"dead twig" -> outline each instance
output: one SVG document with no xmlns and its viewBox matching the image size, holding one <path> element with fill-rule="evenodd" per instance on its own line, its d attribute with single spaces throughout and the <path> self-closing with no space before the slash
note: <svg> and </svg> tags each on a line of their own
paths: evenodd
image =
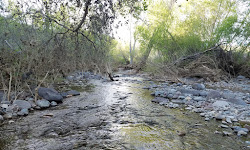
<svg viewBox="0 0 250 150">
<path fill-rule="evenodd" d="M 12 72 L 10 72 L 9 86 L 8 91 L 8 97 L 7 97 L 10 102 L 10 96 L 11 90 L 12 76 Z"/>
<path fill-rule="evenodd" d="M 37 100 L 38 94 L 38 90 L 43 82 L 44 82 L 47 77 L 49 73 L 48 71 L 42 80 L 37 87 L 36 89 L 35 87 L 35 103 Z"/>
</svg>

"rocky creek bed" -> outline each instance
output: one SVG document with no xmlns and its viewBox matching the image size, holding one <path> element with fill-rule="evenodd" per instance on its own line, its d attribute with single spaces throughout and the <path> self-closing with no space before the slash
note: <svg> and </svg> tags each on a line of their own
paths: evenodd
<svg viewBox="0 0 250 150">
<path fill-rule="evenodd" d="M 24 100 L 15 101 L 13 105 L 5 102 L 1 103 L 2 114 L 0 118 L 2 121 L 0 129 L 0 149 L 22 150 L 23 149 L 50 150 L 91 149 L 199 149 L 212 149 L 216 150 L 223 149 L 249 149 L 250 145 L 249 135 L 250 107 L 249 108 L 250 96 L 250 80 L 241 76 L 227 83 L 223 82 L 213 83 L 194 80 L 189 80 L 185 83 L 155 82 L 139 76 L 123 75 L 121 74 L 117 76 L 119 80 L 114 82 L 109 82 L 108 80 L 90 73 L 76 73 L 66 79 L 63 85 L 70 85 L 74 87 L 84 87 L 80 93 L 76 91 L 68 91 L 60 93 L 50 89 L 41 89 L 40 94 L 45 90 L 49 90 L 54 97 L 51 99 L 45 96 L 39 102 L 34 103 L 32 98 L 29 97 Z"/>
</svg>

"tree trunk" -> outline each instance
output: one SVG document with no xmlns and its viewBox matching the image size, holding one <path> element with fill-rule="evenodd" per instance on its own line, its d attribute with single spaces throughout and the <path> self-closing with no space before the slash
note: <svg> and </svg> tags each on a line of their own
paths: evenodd
<svg viewBox="0 0 250 150">
<path fill-rule="evenodd" d="M 151 37 L 146 50 L 142 58 L 141 57 L 141 62 L 139 64 L 136 68 L 137 71 L 141 70 L 146 64 L 146 62 L 148 58 L 153 47 L 155 41 L 154 40 L 154 36 L 159 32 L 157 31 L 159 30 L 155 29 L 152 36 Z"/>
</svg>

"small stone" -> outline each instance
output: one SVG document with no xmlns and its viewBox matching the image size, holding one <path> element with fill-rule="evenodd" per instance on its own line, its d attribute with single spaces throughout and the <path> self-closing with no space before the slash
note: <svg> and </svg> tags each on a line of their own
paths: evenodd
<svg viewBox="0 0 250 150">
<path fill-rule="evenodd" d="M 230 118 L 228 117 L 226 117 L 226 122 L 231 124 L 232 122 Z"/>
<path fill-rule="evenodd" d="M 207 95 L 207 99 L 216 99 L 221 98 L 222 94 L 221 96 L 220 92 L 214 90 L 210 91 Z"/>
<path fill-rule="evenodd" d="M 225 121 L 221 121 L 223 122 L 221 123 L 226 125 L 228 123 Z"/>
<path fill-rule="evenodd" d="M 215 117 L 217 120 L 221 120 L 225 119 L 225 116 L 219 113 L 217 113 L 216 115 L 215 113 Z"/>
<path fill-rule="evenodd" d="M 188 96 L 184 99 L 188 101 L 192 100 L 192 98 Z"/>
<path fill-rule="evenodd" d="M 180 106 L 177 104 L 173 104 L 173 108 L 178 108 Z"/>
<path fill-rule="evenodd" d="M 206 97 L 207 96 L 207 92 L 205 91 L 201 91 L 200 90 L 199 95 L 202 96 Z"/>
<path fill-rule="evenodd" d="M 28 115 L 29 112 L 28 109 L 23 109 L 16 114 L 19 116 L 23 116 Z"/>
<path fill-rule="evenodd" d="M 37 110 L 40 110 L 42 108 L 38 106 L 33 107 Z"/>
<path fill-rule="evenodd" d="M 232 134 L 232 133 L 225 131 L 222 132 L 224 136 L 231 136 Z"/>
<path fill-rule="evenodd" d="M 240 130 L 239 132 L 238 130 L 237 136 L 242 136 L 240 135 L 246 136 L 247 134 L 248 133 L 242 130 Z"/>
<path fill-rule="evenodd" d="M 57 106 L 57 103 L 54 101 L 52 101 L 51 104 L 52 107 Z"/>
<path fill-rule="evenodd" d="M 205 101 L 205 98 L 201 97 L 194 97 L 194 99 L 193 97 L 194 101 Z"/>
<path fill-rule="evenodd" d="M 4 119 L 2 115 L 0 115 L 0 121 L 1 123 Z"/>
<path fill-rule="evenodd" d="M 241 130 L 248 133 L 250 131 L 246 128 L 241 128 Z"/>
<path fill-rule="evenodd" d="M 183 96 L 178 96 L 178 99 L 185 99 L 187 97 Z"/>
<path fill-rule="evenodd" d="M 246 106 L 247 104 L 243 99 L 237 98 L 228 98 L 227 101 L 234 104 L 239 105 L 241 105 Z"/>
<path fill-rule="evenodd" d="M 209 121 L 211 119 L 209 118 L 205 118 L 205 121 Z"/>
<path fill-rule="evenodd" d="M 237 126 L 233 126 L 232 129 L 235 131 L 233 132 L 237 132 L 241 130 L 241 127 Z"/>
<path fill-rule="evenodd" d="M 43 99 L 41 100 L 37 100 L 36 104 L 38 104 L 36 105 L 42 108 L 48 108 L 50 106 L 50 102 L 47 100 Z"/>
<path fill-rule="evenodd" d="M 242 124 L 246 124 L 250 125 L 250 120 L 240 120 L 239 122 Z"/>
<path fill-rule="evenodd" d="M 221 128 L 228 128 L 228 126 L 223 124 L 221 124 Z"/>
<path fill-rule="evenodd" d="M 7 113 L 3 115 L 3 118 L 6 119 L 11 119 L 12 117 L 12 113 Z"/>
<path fill-rule="evenodd" d="M 196 108 L 192 110 L 193 112 L 200 113 L 201 113 L 205 111 L 201 108 Z"/>
<path fill-rule="evenodd" d="M 13 112 L 15 113 L 12 113 L 12 118 L 17 118 L 18 117 L 17 113 Z"/>
<path fill-rule="evenodd" d="M 15 104 L 21 109 L 30 109 L 31 108 L 31 104 L 27 101 L 23 100 L 16 100 L 12 103 Z"/>
<path fill-rule="evenodd" d="M 67 94 L 68 95 L 76 96 L 80 95 L 80 92 L 79 92 L 75 90 L 70 90 L 72 91 L 68 91 Z"/>
<path fill-rule="evenodd" d="M 15 121 L 11 120 L 7 123 L 11 124 L 14 123 L 14 122 Z"/>
<path fill-rule="evenodd" d="M 221 134 L 221 132 L 217 131 L 215 131 L 214 134 Z"/>
<path fill-rule="evenodd" d="M 1 107 L 6 110 L 9 106 L 8 104 L 2 104 Z"/>
<path fill-rule="evenodd" d="M 201 118 L 202 117 L 205 117 L 206 113 L 200 113 Z"/>
<path fill-rule="evenodd" d="M 192 110 L 192 108 L 190 107 L 186 107 L 185 110 Z"/>
<path fill-rule="evenodd" d="M 193 89 L 200 90 L 204 90 L 205 89 L 205 85 L 203 84 L 198 83 L 194 83 L 192 86 Z"/>
<path fill-rule="evenodd" d="M 163 102 L 168 103 L 170 101 L 168 99 L 160 97 L 155 97 L 152 101 L 151 99 L 152 102 L 157 103 L 162 103 Z"/>
<path fill-rule="evenodd" d="M 75 76 L 67 76 L 66 79 L 70 81 L 73 81 L 74 77 Z"/>
<path fill-rule="evenodd" d="M 171 102 L 178 104 L 185 104 L 185 100 L 172 100 Z"/>
<path fill-rule="evenodd" d="M 235 78 L 239 81 L 245 80 L 247 78 L 244 76 L 240 75 Z"/>
<path fill-rule="evenodd" d="M 237 122 L 239 121 L 235 118 L 234 118 L 230 120 L 232 120 L 232 122 Z"/>
<path fill-rule="evenodd" d="M 215 108 L 222 108 L 229 107 L 229 103 L 225 101 L 224 101 L 219 100 L 215 102 L 211 105 Z"/>
<path fill-rule="evenodd" d="M 186 132 L 182 131 L 183 132 L 178 132 L 178 135 L 181 136 L 185 136 L 186 134 Z"/>
</svg>

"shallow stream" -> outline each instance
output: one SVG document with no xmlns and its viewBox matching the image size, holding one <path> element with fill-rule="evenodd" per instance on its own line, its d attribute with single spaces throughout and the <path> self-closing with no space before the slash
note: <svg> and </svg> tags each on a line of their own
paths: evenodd
<svg viewBox="0 0 250 150">
<path fill-rule="evenodd" d="M 244 149 L 243 145 L 245 139 L 235 135 L 231 136 L 224 136 L 214 133 L 215 130 L 221 131 L 219 123 L 214 120 L 206 122 L 196 113 L 178 109 L 169 109 L 157 104 L 150 102 L 153 98 L 148 90 L 142 88 L 149 82 L 137 77 L 120 77 L 119 81 L 111 82 L 104 82 L 95 80 L 91 82 L 94 88 L 91 92 L 82 92 L 80 96 L 68 98 L 63 103 L 56 107 L 34 112 L 25 117 L 14 120 L 14 123 L 5 122 L 0 128 L 1 140 L 11 137 L 12 141 L 8 141 L 8 145 L 2 146 L 0 149 L 14 149 L 59 150 L 66 149 L 64 150 L 77 149 L 81 150 L 88 149 L 127 149 L 150 150 L 230 150 L 237 150 Z M 49 117 L 42 117 L 48 114 L 50 114 Z M 1 141 L 0 144 L 6 144 Z"/>
</svg>

